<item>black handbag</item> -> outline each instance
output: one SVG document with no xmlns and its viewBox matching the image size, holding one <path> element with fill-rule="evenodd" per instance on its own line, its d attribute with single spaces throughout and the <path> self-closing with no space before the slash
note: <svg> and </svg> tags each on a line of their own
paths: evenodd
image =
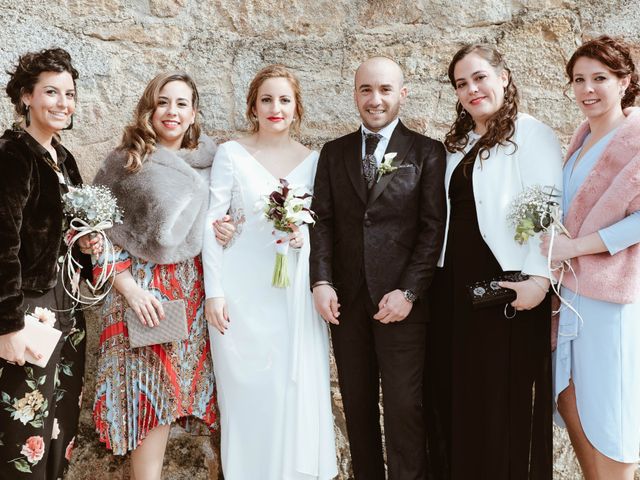
<svg viewBox="0 0 640 480">
<path fill-rule="evenodd" d="M 497 283 L 502 281 L 519 282 L 529 279 L 529 276 L 520 272 L 506 272 L 489 280 L 484 280 L 476 282 L 465 287 L 469 296 L 474 309 L 479 309 L 493 306 L 510 304 L 516 298 L 516 292 L 512 289 L 500 287 Z"/>
</svg>

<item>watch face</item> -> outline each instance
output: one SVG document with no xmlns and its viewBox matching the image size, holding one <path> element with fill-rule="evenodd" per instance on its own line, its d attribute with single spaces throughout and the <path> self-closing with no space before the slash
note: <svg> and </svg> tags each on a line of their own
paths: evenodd
<svg viewBox="0 0 640 480">
<path fill-rule="evenodd" d="M 416 294 L 410 290 L 405 290 L 403 293 L 406 300 L 413 303 L 417 298 Z"/>
</svg>

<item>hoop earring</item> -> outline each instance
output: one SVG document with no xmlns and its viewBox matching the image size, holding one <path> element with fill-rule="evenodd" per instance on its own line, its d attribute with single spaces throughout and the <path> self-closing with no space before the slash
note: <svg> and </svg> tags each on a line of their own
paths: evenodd
<svg viewBox="0 0 640 480">
<path fill-rule="evenodd" d="M 29 127 L 31 123 L 30 114 L 30 106 L 28 105 L 26 105 L 26 112 L 24 117 L 25 121 L 25 125 L 27 128 Z"/>
<path fill-rule="evenodd" d="M 72 130 L 73 128 L 73 113 L 70 117 L 70 122 L 68 126 L 62 129 L 63 130 Z"/>
<path fill-rule="evenodd" d="M 467 113 L 466 110 L 462 109 L 462 110 L 459 114 L 459 118 L 462 119 L 464 119 L 465 118 Z"/>
</svg>

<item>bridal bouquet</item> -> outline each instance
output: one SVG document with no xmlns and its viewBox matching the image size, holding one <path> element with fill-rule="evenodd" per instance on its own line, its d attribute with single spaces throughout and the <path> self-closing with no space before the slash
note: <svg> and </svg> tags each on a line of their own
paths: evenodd
<svg viewBox="0 0 640 480">
<path fill-rule="evenodd" d="M 554 200 L 560 196 L 558 190 L 552 186 L 545 186 L 535 185 L 524 189 L 513 201 L 507 219 L 515 227 L 515 234 L 514 239 L 521 245 L 526 243 L 529 238 L 540 232 L 545 231 L 553 225 L 558 227 L 563 233 L 567 233 L 560 220 L 560 210 L 558 201 Z"/>
<path fill-rule="evenodd" d="M 258 210 L 262 211 L 265 219 L 273 223 L 276 237 L 276 260 L 272 280 L 272 286 L 280 288 L 288 287 L 290 283 L 288 273 L 287 256 L 289 245 L 287 238 L 295 226 L 299 226 L 306 223 L 311 224 L 315 223 L 314 214 L 309 208 L 312 197 L 310 193 L 290 186 L 287 180 L 280 178 L 280 187 L 259 200 L 256 206 Z"/>
<path fill-rule="evenodd" d="M 63 259 L 63 284 L 67 293 L 77 302 L 84 304 L 95 304 L 107 295 L 108 290 L 101 294 L 96 293 L 109 283 L 110 276 L 115 275 L 113 246 L 104 232 L 117 223 L 122 223 L 122 213 L 112 192 L 105 186 L 84 185 L 80 187 L 72 188 L 63 197 L 63 210 L 69 221 L 69 227 L 66 232 L 64 239 L 68 249 Z M 81 265 L 72 255 L 73 247 L 80 238 L 87 235 L 92 236 L 100 234 L 103 238 L 103 251 L 105 263 L 98 278 L 93 283 L 86 281 L 91 294 L 87 295 L 80 292 L 79 285 Z"/>
</svg>

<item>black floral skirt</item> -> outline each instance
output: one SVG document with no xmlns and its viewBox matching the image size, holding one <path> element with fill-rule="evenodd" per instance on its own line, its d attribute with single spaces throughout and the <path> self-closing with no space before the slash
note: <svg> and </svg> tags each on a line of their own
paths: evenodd
<svg viewBox="0 0 640 480">
<path fill-rule="evenodd" d="M 0 358 L 0 480 L 14 480 L 24 478 L 45 480 L 62 478 L 68 466 L 77 431 L 83 386 L 86 334 L 84 317 L 81 311 L 64 311 L 71 308 L 71 303 L 60 284 L 46 292 L 24 292 L 24 305 L 27 313 L 34 313 L 36 307 L 45 308 L 55 314 L 55 328 L 60 329 L 63 333 L 47 366 L 43 368 L 27 363 L 23 366 L 13 365 Z"/>
</svg>

